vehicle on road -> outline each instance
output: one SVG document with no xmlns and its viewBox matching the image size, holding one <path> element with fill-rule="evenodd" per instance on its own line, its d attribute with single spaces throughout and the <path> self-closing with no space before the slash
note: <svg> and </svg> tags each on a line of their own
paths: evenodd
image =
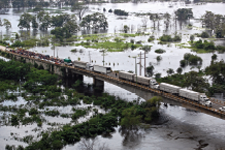
<svg viewBox="0 0 225 150">
<path fill-rule="evenodd" d="M 225 112 L 225 106 L 221 106 L 223 107 L 219 107 L 219 111 Z"/>
<path fill-rule="evenodd" d="M 206 93 L 201 93 L 186 89 L 180 89 L 179 92 L 179 96 L 189 99 L 201 104 L 202 105 L 209 107 L 212 107 L 212 103 L 209 99 L 205 94 Z"/>
</svg>

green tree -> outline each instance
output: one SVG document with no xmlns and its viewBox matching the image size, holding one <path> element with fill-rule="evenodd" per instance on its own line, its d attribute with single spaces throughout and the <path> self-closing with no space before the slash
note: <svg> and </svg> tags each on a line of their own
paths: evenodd
<svg viewBox="0 0 225 150">
<path fill-rule="evenodd" d="M 107 19 L 104 14 L 96 12 L 97 13 L 91 14 L 93 15 L 88 15 L 83 18 L 81 24 L 80 22 L 80 26 L 89 30 L 90 29 L 102 29 L 106 30 L 104 29 L 108 28 L 108 24 Z"/>
<path fill-rule="evenodd" d="M 222 59 L 220 62 L 215 62 L 210 65 L 211 66 L 206 67 L 205 71 L 206 75 L 210 75 L 211 79 L 212 77 L 213 82 L 217 84 L 221 84 L 225 83 L 225 63 Z"/>
<path fill-rule="evenodd" d="M 124 30 L 123 28 L 124 33 L 129 33 L 127 32 L 131 29 L 126 25 L 124 25 Z"/>
<path fill-rule="evenodd" d="M 213 30 L 215 25 L 215 21 L 213 20 L 215 20 L 215 16 L 214 13 L 213 13 L 210 11 L 206 11 L 206 15 L 205 13 L 201 18 L 203 27 L 204 25 L 205 27 L 210 29 Z"/>
<path fill-rule="evenodd" d="M 0 0 L 0 8 L 1 12 L 7 12 L 9 7 L 10 1 L 11 0 Z"/>
<path fill-rule="evenodd" d="M 36 22 L 36 17 L 33 17 L 32 20 L 32 26 L 33 30 L 37 30 L 39 26 L 38 25 L 37 20 Z"/>
<path fill-rule="evenodd" d="M 49 13 L 43 13 L 42 11 L 40 12 L 39 13 L 37 17 L 38 18 L 40 23 L 38 24 L 40 24 L 39 28 L 41 29 L 39 30 L 49 30 L 47 29 L 51 27 L 51 15 L 50 17 Z"/>
<path fill-rule="evenodd" d="M 121 120 L 121 126 L 123 126 L 127 128 L 134 129 L 132 128 L 136 128 L 136 126 L 140 123 L 142 116 L 138 114 L 138 112 L 137 108 L 134 107 L 136 106 L 133 106 L 129 108 L 123 110 L 122 113 L 123 118 Z"/>
<path fill-rule="evenodd" d="M 12 0 L 12 4 L 13 8 L 19 8 L 17 9 L 21 8 L 24 8 L 25 6 L 25 4 L 26 0 Z"/>
<path fill-rule="evenodd" d="M 12 27 L 12 26 L 9 20 L 5 19 L 3 21 L 3 27 L 4 25 L 7 31 Z"/>
<path fill-rule="evenodd" d="M 153 74 L 154 67 L 155 66 L 151 65 L 146 68 L 146 72 L 148 76 L 152 76 Z"/>
<path fill-rule="evenodd" d="M 64 26 L 64 24 L 70 20 L 70 15 L 66 13 L 64 14 L 53 16 L 52 15 L 51 22 L 51 26 L 54 27 L 60 27 Z"/>
<path fill-rule="evenodd" d="M 179 8 L 179 9 L 175 11 L 175 14 L 178 20 L 187 20 L 191 18 L 193 18 L 193 13 L 191 8 Z"/>
<path fill-rule="evenodd" d="M 190 72 L 185 74 L 184 77 L 185 82 L 184 86 L 187 87 L 191 87 L 191 88 L 193 91 L 204 92 L 207 87 L 208 89 L 209 85 L 207 82 L 207 79 L 203 78 L 202 75 L 195 71 L 190 71 Z"/>
<path fill-rule="evenodd" d="M 211 57 L 212 61 L 216 60 L 217 59 L 217 55 L 215 54 L 214 53 Z"/>
<path fill-rule="evenodd" d="M 193 43 L 193 42 L 195 38 L 195 36 L 193 35 L 190 36 L 191 43 Z"/>
<path fill-rule="evenodd" d="M 171 68 L 170 67 L 167 71 L 167 74 L 170 75 L 174 73 L 174 70 Z"/>
<path fill-rule="evenodd" d="M 169 13 L 165 13 L 163 17 L 165 18 L 164 23 L 166 27 L 166 30 L 168 30 L 170 23 L 171 15 Z"/>
<path fill-rule="evenodd" d="M 77 11 L 78 13 L 79 20 L 82 20 L 83 17 L 86 12 L 87 12 L 88 8 L 89 7 L 84 6 L 84 5 L 77 2 L 74 4 L 73 3 L 71 10 L 72 12 Z"/>
<path fill-rule="evenodd" d="M 19 21 L 18 27 L 21 29 L 26 28 L 28 30 L 30 30 L 31 25 L 30 25 L 32 22 L 33 16 L 32 15 L 28 13 L 25 13 L 21 15 Z"/>
<path fill-rule="evenodd" d="M 159 79 L 160 77 L 161 79 L 161 73 L 156 73 L 155 76 L 155 78 Z"/>
<path fill-rule="evenodd" d="M 181 74 L 183 70 L 180 66 L 177 70 L 177 73 L 180 74 Z"/>
</svg>

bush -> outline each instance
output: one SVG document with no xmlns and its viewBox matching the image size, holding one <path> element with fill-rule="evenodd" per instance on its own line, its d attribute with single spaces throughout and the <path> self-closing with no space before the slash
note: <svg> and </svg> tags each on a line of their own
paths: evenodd
<svg viewBox="0 0 225 150">
<path fill-rule="evenodd" d="M 191 53 L 188 53 L 184 54 L 184 60 L 180 61 L 181 65 L 181 67 L 185 66 L 186 62 L 185 61 L 189 62 L 190 65 L 195 65 L 202 64 L 202 58 L 197 56 L 198 55 L 189 54 Z"/>
<path fill-rule="evenodd" d="M 161 40 L 159 41 L 166 42 L 177 42 L 181 41 L 181 37 L 179 35 L 175 35 L 173 38 L 169 35 L 164 35 L 159 38 Z"/>
<path fill-rule="evenodd" d="M 38 110 L 34 108 L 33 108 L 29 111 L 29 115 L 37 115 L 38 114 Z"/>
<path fill-rule="evenodd" d="M 184 67 L 189 63 L 185 60 L 181 60 L 180 62 L 180 66 L 183 67 Z"/>
<path fill-rule="evenodd" d="M 162 59 L 162 57 L 160 56 L 158 56 L 156 57 L 157 61 L 163 60 Z"/>
<path fill-rule="evenodd" d="M 157 53 L 161 54 L 167 52 L 165 50 L 161 49 L 157 49 L 156 48 L 155 53 Z"/>
<path fill-rule="evenodd" d="M 209 38 L 209 34 L 206 32 L 202 32 L 201 35 L 202 38 Z"/>
<path fill-rule="evenodd" d="M 150 36 L 148 39 L 148 42 L 151 42 L 156 39 L 155 38 L 154 36 Z"/>
<path fill-rule="evenodd" d="M 123 10 L 119 9 L 115 9 L 114 12 L 114 14 L 121 16 L 128 16 L 128 13 Z"/>
</svg>

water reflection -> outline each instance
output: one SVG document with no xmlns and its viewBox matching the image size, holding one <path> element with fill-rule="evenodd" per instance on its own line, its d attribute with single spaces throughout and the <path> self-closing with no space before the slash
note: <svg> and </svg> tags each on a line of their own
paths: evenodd
<svg viewBox="0 0 225 150">
<path fill-rule="evenodd" d="M 138 128 L 134 129 L 127 128 L 123 127 L 119 127 L 119 131 L 120 135 L 123 137 L 122 145 L 126 148 L 130 149 L 134 149 L 136 146 L 140 145 L 141 142 L 144 137 L 145 139 L 144 133 L 146 132 L 143 132 L 139 129 Z"/>
</svg>

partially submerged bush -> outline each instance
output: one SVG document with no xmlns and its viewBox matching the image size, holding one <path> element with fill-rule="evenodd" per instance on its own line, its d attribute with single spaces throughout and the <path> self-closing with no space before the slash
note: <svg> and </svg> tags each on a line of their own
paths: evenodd
<svg viewBox="0 0 225 150">
<path fill-rule="evenodd" d="M 156 48 L 155 53 L 157 53 L 161 54 L 167 52 L 165 50 L 161 49 L 157 49 Z"/>
</svg>

